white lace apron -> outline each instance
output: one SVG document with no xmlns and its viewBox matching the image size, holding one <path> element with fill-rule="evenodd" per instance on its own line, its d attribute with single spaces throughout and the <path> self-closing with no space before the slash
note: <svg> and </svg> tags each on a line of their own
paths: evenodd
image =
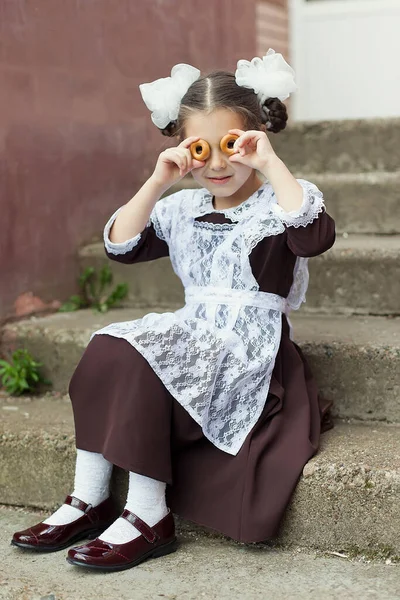
<svg viewBox="0 0 400 600">
<path fill-rule="evenodd" d="M 282 221 L 271 208 L 272 189 L 265 186 L 235 210 L 222 211 L 236 223 L 216 224 L 196 221 L 194 217 L 213 211 L 211 196 L 204 190 L 187 190 L 157 203 L 151 217 L 158 237 L 167 241 L 173 269 L 180 278 L 185 289 L 185 306 L 175 312 L 151 313 L 137 320 L 111 324 L 95 333 L 124 338 L 143 355 L 168 390 L 202 428 L 205 436 L 219 449 L 234 455 L 239 451 L 246 437 L 257 421 L 266 402 L 272 373 L 281 338 L 282 314 L 292 308 L 297 308 L 303 301 L 308 282 L 307 259 L 297 259 L 292 288 L 288 298 L 260 291 L 251 269 L 249 255 L 254 246 L 266 236 L 280 234 L 285 230 Z"/>
</svg>

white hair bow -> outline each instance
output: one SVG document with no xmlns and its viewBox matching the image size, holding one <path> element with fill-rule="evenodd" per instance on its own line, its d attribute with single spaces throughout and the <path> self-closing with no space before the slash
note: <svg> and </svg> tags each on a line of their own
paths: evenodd
<svg viewBox="0 0 400 600">
<path fill-rule="evenodd" d="M 200 77 L 200 70 L 187 64 L 177 64 L 171 69 L 171 77 L 161 78 L 152 82 L 139 85 L 140 92 L 145 103 L 148 108 L 152 113 L 151 118 L 153 122 L 158 128 L 163 129 L 172 121 L 176 120 L 178 116 L 181 101 L 191 84 Z"/>
<path fill-rule="evenodd" d="M 236 83 L 240 86 L 252 89 L 257 95 L 261 106 L 264 104 L 265 100 L 272 97 L 278 98 L 282 101 L 288 98 L 290 94 L 295 91 L 297 87 L 294 81 L 294 71 L 288 64 L 280 53 L 275 53 L 274 49 L 269 49 L 267 53 L 262 59 L 258 57 L 253 58 L 251 62 L 244 60 L 239 60 L 235 74 Z"/>
</svg>

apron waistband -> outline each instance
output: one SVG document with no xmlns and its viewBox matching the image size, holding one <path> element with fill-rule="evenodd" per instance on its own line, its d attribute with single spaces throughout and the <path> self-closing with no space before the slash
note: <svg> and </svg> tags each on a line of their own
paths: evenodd
<svg viewBox="0 0 400 600">
<path fill-rule="evenodd" d="M 186 304 L 200 303 L 211 304 L 239 305 L 254 306 L 259 308 L 276 310 L 284 313 L 287 312 L 287 304 L 286 299 L 278 295 L 266 292 L 234 289 L 214 286 L 189 286 L 185 288 L 185 300 Z"/>
</svg>

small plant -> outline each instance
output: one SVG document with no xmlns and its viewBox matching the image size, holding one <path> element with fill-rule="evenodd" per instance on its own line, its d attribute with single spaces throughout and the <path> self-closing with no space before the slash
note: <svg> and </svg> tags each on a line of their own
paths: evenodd
<svg viewBox="0 0 400 600">
<path fill-rule="evenodd" d="M 127 295 L 128 291 L 128 286 L 126 283 L 118 284 L 112 292 L 107 294 L 105 288 L 110 287 L 113 280 L 113 276 L 110 268 L 106 263 L 97 274 L 93 267 L 87 267 L 79 278 L 78 282 L 81 290 L 81 295 L 72 295 L 69 300 L 60 307 L 60 312 L 66 312 L 75 311 L 84 308 L 93 307 L 96 311 L 104 313 L 124 299 Z"/>
<path fill-rule="evenodd" d="M 11 362 L 4 360 L 0 360 L 0 374 L 2 385 L 9 394 L 18 396 L 28 392 L 34 392 L 40 383 L 51 385 L 50 381 L 43 377 L 39 371 L 39 367 L 41 367 L 43 363 L 36 362 L 26 349 L 20 349 L 13 352 Z"/>
</svg>

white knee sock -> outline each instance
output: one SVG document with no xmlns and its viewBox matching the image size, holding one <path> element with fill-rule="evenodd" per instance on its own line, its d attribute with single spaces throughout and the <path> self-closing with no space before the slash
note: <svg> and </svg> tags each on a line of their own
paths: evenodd
<svg viewBox="0 0 400 600">
<path fill-rule="evenodd" d="M 129 472 L 129 489 L 125 508 L 135 514 L 147 524 L 152 527 L 168 514 L 165 497 L 166 483 L 158 481 L 136 473 Z M 120 517 L 107 529 L 98 538 L 109 543 L 119 544 L 126 543 L 142 535 L 125 519 Z"/>
<path fill-rule="evenodd" d="M 76 497 L 86 503 L 96 506 L 105 500 L 109 495 L 109 486 L 113 465 L 100 454 L 79 449 L 77 449 L 77 458 L 76 460 L 74 490 L 71 495 Z M 82 511 L 69 505 L 63 504 L 57 511 L 44 521 L 45 524 L 58 525 L 63 525 L 72 522 L 83 515 Z"/>
</svg>

